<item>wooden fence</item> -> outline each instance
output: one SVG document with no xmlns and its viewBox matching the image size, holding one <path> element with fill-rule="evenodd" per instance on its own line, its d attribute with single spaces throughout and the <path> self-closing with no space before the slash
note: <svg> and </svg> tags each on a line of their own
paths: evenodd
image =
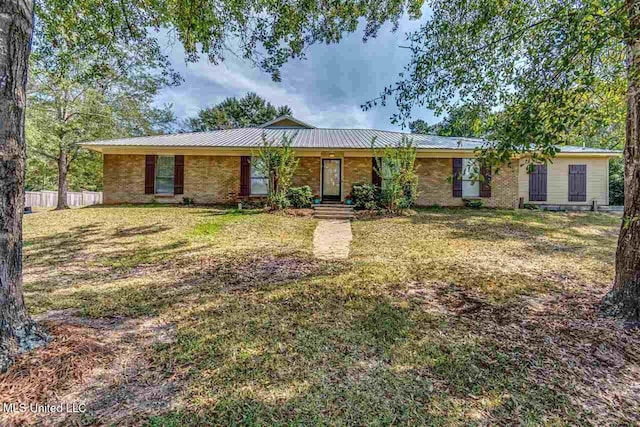
<svg viewBox="0 0 640 427">
<path fill-rule="evenodd" d="M 57 200 L 58 198 L 57 191 L 41 191 L 37 192 L 27 191 L 25 195 L 25 206 L 49 207 L 57 205 Z M 70 206 L 84 206 L 96 204 L 101 204 L 103 200 L 103 192 L 95 192 L 84 191 L 80 192 L 67 192 L 67 204 Z"/>
</svg>

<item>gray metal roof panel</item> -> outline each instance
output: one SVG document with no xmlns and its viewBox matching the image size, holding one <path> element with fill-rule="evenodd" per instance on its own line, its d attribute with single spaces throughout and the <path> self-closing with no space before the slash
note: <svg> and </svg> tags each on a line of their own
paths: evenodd
<svg viewBox="0 0 640 427">
<path fill-rule="evenodd" d="M 487 142 L 483 139 L 426 135 L 368 129 L 329 129 L 325 128 L 305 129 L 249 128 L 241 128 L 206 132 L 184 133 L 86 142 L 81 145 L 89 148 L 94 146 L 133 147 L 145 146 L 166 147 L 217 147 L 240 148 L 256 148 L 261 146 L 263 133 L 268 140 L 280 141 L 284 135 L 293 138 L 292 147 L 297 148 L 330 149 L 371 149 L 371 141 L 375 137 L 375 147 L 380 148 L 394 145 L 404 136 L 412 139 L 418 148 L 433 149 L 472 150 L 481 146 Z M 560 152 L 575 153 L 618 153 L 619 151 L 594 148 L 563 146 Z"/>
</svg>

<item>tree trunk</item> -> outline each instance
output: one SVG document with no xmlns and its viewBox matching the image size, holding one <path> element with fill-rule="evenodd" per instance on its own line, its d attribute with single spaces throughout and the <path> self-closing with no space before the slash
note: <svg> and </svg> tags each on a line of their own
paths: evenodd
<svg viewBox="0 0 640 427">
<path fill-rule="evenodd" d="M 626 125 L 626 143 L 624 151 L 624 214 L 619 236 L 616 258 L 616 266 L 615 281 L 612 289 L 604 299 L 602 310 L 604 314 L 624 319 L 636 323 L 640 320 L 640 0 L 626 0 L 625 5 L 630 21 L 630 31 L 627 36 L 628 86 L 628 109 Z"/>
<path fill-rule="evenodd" d="M 67 154 L 61 149 L 58 159 L 58 196 L 56 210 L 68 209 L 69 207 L 67 203 L 67 181 L 68 167 Z"/>
<path fill-rule="evenodd" d="M 48 338 L 29 317 L 23 299 L 22 266 L 22 218 L 24 206 L 24 186 L 26 153 L 25 146 L 25 112 L 27 71 L 33 22 L 32 9 L 33 5 L 31 0 L 2 0 L 0 4 L 0 372 L 5 371 L 19 353 L 33 348 L 45 342 Z"/>
</svg>

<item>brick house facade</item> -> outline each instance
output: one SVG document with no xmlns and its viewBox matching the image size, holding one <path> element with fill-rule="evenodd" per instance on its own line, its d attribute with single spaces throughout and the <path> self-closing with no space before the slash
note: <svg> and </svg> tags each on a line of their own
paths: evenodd
<svg viewBox="0 0 640 427">
<path fill-rule="evenodd" d="M 184 190 L 182 195 L 167 195 L 145 194 L 145 155 L 113 154 L 104 154 L 104 204 L 137 203 L 149 203 L 155 201 L 162 201 L 179 203 L 186 197 L 193 199 L 196 203 L 209 204 L 235 204 L 240 196 L 240 170 L 241 156 L 184 155 Z M 418 158 L 416 164 L 418 179 L 418 197 L 417 204 L 421 206 L 463 206 L 463 197 L 452 197 L 452 159 L 440 159 Z M 492 197 L 484 198 L 484 204 L 489 207 L 516 208 L 518 203 L 518 165 L 512 168 L 506 168 L 499 174 L 493 177 Z M 343 167 L 342 192 L 344 196 L 350 194 L 353 184 L 372 182 L 373 157 L 342 157 Z M 312 189 L 313 193 L 319 195 L 321 191 L 321 157 L 299 157 L 299 166 L 294 175 L 293 186 L 309 185 Z"/>
<path fill-rule="evenodd" d="M 202 204 L 234 204 L 241 198 L 261 197 L 266 189 L 263 177 L 257 176 L 251 164 L 251 156 L 260 146 L 263 138 L 281 138 L 283 133 L 290 133 L 294 141 L 293 147 L 300 162 L 293 179 L 293 186 L 309 185 L 316 196 L 342 202 L 356 183 L 372 183 L 375 175 L 371 142 L 376 141 L 377 147 L 395 145 L 405 134 L 381 131 L 345 129 L 318 129 L 290 117 L 268 123 L 263 127 L 185 134 L 145 137 L 87 143 L 82 145 L 104 154 L 104 204 L 161 202 L 180 203 L 185 197 Z M 490 173 L 491 178 L 485 184 L 475 183 L 463 176 L 461 167 L 473 161 L 475 147 L 482 141 L 459 138 L 436 137 L 427 135 L 409 135 L 416 140 L 418 187 L 417 206 L 464 206 L 464 199 L 482 199 L 485 206 L 499 208 L 517 208 L 520 201 L 544 203 L 545 199 L 538 194 L 530 198 L 529 193 L 540 190 L 540 182 L 548 185 L 549 200 L 562 205 L 564 193 L 573 191 L 577 194 L 567 194 L 565 198 L 573 203 L 589 203 L 594 200 L 601 204 L 608 204 L 608 196 L 606 172 L 609 158 L 619 153 L 606 150 L 585 152 L 571 146 L 572 151 L 558 155 L 557 167 L 549 166 L 549 179 L 538 174 L 532 177 L 527 174 L 526 159 L 515 159 L 497 173 Z M 581 172 L 569 174 L 565 169 Z"/>
</svg>

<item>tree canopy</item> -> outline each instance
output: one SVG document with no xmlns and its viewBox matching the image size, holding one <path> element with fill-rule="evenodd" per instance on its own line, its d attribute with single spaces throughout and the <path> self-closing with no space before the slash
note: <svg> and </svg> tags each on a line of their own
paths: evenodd
<svg viewBox="0 0 640 427">
<path fill-rule="evenodd" d="M 413 121 L 409 123 L 409 127 L 412 133 L 429 134 L 444 136 L 475 137 L 481 137 L 488 131 L 487 127 L 491 114 L 487 109 L 477 105 L 465 104 L 451 108 L 447 116 L 440 122 L 433 125 L 429 125 L 422 120 Z"/>
<path fill-rule="evenodd" d="M 202 109 L 198 112 L 197 116 L 187 119 L 185 124 L 186 130 L 195 131 L 205 131 L 258 126 L 283 115 L 292 115 L 292 111 L 290 107 L 286 105 L 276 107 L 266 100 L 255 93 L 249 93 L 239 99 L 232 97 L 227 98 L 220 103 L 214 106 Z"/>
<path fill-rule="evenodd" d="M 28 83 L 27 142 L 29 155 L 27 160 L 26 189 L 59 189 L 59 201 L 65 201 L 67 180 L 72 189 L 99 190 L 102 186 L 102 163 L 100 154 L 81 149 L 78 143 L 83 141 L 159 133 L 163 133 L 167 124 L 174 119 L 169 107 L 157 108 L 152 106 L 153 99 L 162 87 L 179 83 L 180 79 L 172 70 L 169 63 L 149 39 L 140 39 L 142 47 L 125 44 L 107 46 L 99 52 L 77 48 L 74 42 L 75 31 L 49 19 L 37 20 L 30 62 L 30 78 Z"/>
<path fill-rule="evenodd" d="M 557 153 L 558 145 L 571 143 L 572 130 L 588 127 L 600 113 L 595 87 L 614 85 L 625 75 L 625 52 L 624 37 L 630 25 L 622 1 L 600 0 L 569 1 L 546 0 L 531 2 L 527 0 L 506 1 L 500 0 L 435 0 L 431 3 L 433 15 L 420 29 L 408 35 L 410 61 L 398 82 L 384 89 L 380 97 L 365 104 L 365 109 L 395 99 L 399 111 L 391 118 L 394 123 L 407 123 L 414 105 L 424 106 L 439 113 L 447 112 L 460 105 L 476 105 L 488 111 L 502 111 L 489 136 L 496 142 L 494 151 L 483 153 L 499 163 L 515 153 L 526 151 L 535 160 L 549 159 Z"/>
</svg>

